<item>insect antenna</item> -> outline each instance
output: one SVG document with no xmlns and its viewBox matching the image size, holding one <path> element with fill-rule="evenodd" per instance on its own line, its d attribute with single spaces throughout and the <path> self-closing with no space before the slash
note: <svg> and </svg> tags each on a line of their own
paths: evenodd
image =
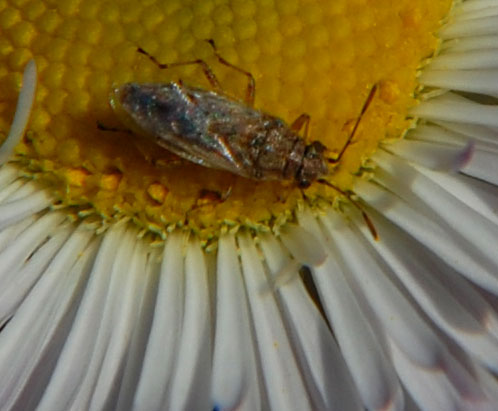
<svg viewBox="0 0 498 411">
<path fill-rule="evenodd" d="M 371 103 L 377 90 L 377 84 L 374 84 L 370 91 L 368 96 L 364 103 L 359 115 L 356 120 L 355 124 L 345 144 L 335 159 L 329 158 L 326 160 L 330 163 L 338 163 L 341 159 L 347 148 L 350 144 L 355 135 L 363 116 L 366 111 Z"/>
<path fill-rule="evenodd" d="M 367 225 L 367 226 L 375 241 L 379 240 L 378 234 L 372 221 L 368 215 L 360 205 L 358 202 L 351 198 L 351 194 L 347 193 L 328 181 L 324 179 L 318 179 L 317 182 L 328 186 L 332 188 L 345 197 L 360 211 L 363 218 Z"/>
</svg>

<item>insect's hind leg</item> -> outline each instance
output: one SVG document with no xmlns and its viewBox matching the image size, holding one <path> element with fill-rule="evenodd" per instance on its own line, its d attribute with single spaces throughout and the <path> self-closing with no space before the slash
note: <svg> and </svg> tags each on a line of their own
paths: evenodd
<svg viewBox="0 0 498 411">
<path fill-rule="evenodd" d="M 299 117 L 294 120 L 290 127 L 292 131 L 299 132 L 302 128 L 304 124 L 304 139 L 307 140 L 308 136 L 310 119 L 310 115 L 306 113 L 302 113 Z"/>
<path fill-rule="evenodd" d="M 221 92 L 222 88 L 217 78 L 213 72 L 208 64 L 202 59 L 198 59 L 190 61 L 170 63 L 160 63 L 155 57 L 151 55 L 142 48 L 138 47 L 137 50 L 140 53 L 148 57 L 155 65 L 161 69 L 166 69 L 174 67 L 190 65 L 200 65 L 207 79 L 211 85 L 216 91 Z"/>
<path fill-rule="evenodd" d="M 221 56 L 219 54 L 216 47 L 214 40 L 210 39 L 205 40 L 210 44 L 214 51 L 214 54 L 217 58 L 219 62 L 223 64 L 240 72 L 248 77 L 248 82 L 245 99 L 246 103 L 251 106 L 254 106 L 255 94 L 255 80 L 253 75 L 249 72 L 241 68 L 234 65 L 226 60 Z"/>
</svg>

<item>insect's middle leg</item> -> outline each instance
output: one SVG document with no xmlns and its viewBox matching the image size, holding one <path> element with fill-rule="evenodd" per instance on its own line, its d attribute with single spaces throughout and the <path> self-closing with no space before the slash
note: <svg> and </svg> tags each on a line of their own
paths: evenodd
<svg viewBox="0 0 498 411">
<path fill-rule="evenodd" d="M 222 92 L 222 88 L 217 78 L 208 64 L 202 59 L 198 59 L 190 61 L 170 63 L 161 63 L 153 56 L 141 48 L 140 47 L 136 49 L 139 53 L 143 54 L 149 58 L 155 65 L 161 69 L 166 69 L 174 67 L 190 65 L 200 65 L 202 69 L 204 74 L 211 85 L 217 92 Z"/>
</svg>

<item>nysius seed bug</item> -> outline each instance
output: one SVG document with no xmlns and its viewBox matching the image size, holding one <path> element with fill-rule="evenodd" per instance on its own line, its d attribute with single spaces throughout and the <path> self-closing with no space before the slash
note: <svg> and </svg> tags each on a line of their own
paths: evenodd
<svg viewBox="0 0 498 411">
<path fill-rule="evenodd" d="M 253 108 L 255 91 L 255 80 L 251 73 L 231 64 L 219 55 L 212 40 L 207 40 L 211 45 L 219 62 L 247 76 L 248 82 L 244 103 L 231 99 L 224 94 L 219 82 L 209 66 L 201 59 L 165 65 L 139 47 L 138 52 L 144 54 L 161 69 L 189 65 L 199 65 L 214 90 L 207 90 L 186 86 L 181 81 L 162 84 L 152 83 L 127 83 L 114 89 L 110 102 L 114 109 L 127 115 L 126 122 L 139 132 L 151 138 L 160 146 L 187 160 L 206 167 L 224 170 L 249 179 L 260 180 L 295 181 L 300 188 L 307 188 L 315 181 L 330 186 L 349 198 L 356 207 L 360 209 L 373 233 L 373 226 L 363 210 L 345 193 L 323 178 L 329 174 L 329 163 L 335 164 L 339 162 L 353 138 L 360 122 L 376 91 L 376 86 L 373 87 L 343 147 L 334 159 L 325 157 L 326 147 L 318 141 L 306 142 L 310 118 L 309 114 L 301 114 L 290 126 L 279 118 Z M 304 138 L 298 134 L 304 125 Z"/>
<path fill-rule="evenodd" d="M 136 129 L 152 138 L 161 146 L 183 158 L 206 167 L 225 170 L 249 179 L 260 180 L 294 180 L 300 188 L 305 188 L 318 179 L 329 174 L 328 163 L 338 163 L 352 139 L 362 115 L 376 91 L 373 87 L 352 132 L 335 159 L 325 158 L 326 147 L 318 141 L 306 142 L 310 116 L 303 113 L 289 126 L 281 119 L 253 108 L 255 88 L 255 82 L 252 74 L 229 63 L 218 54 L 212 40 L 208 40 L 213 47 L 215 55 L 221 63 L 235 69 L 248 77 L 245 104 L 225 96 L 217 79 L 209 66 L 201 59 L 164 65 L 139 47 L 138 52 L 147 55 L 159 68 L 169 68 L 184 65 L 199 64 L 215 91 L 189 87 L 177 81 L 165 84 L 150 83 L 146 84 L 128 83 L 114 89 L 111 102 L 114 108 L 124 112 Z M 303 139 L 298 133 L 303 126 L 305 130 Z"/>
</svg>

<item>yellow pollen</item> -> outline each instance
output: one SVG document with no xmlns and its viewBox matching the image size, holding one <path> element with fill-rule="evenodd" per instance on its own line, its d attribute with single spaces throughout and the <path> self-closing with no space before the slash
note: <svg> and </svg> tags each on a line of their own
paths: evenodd
<svg viewBox="0 0 498 411">
<path fill-rule="evenodd" d="M 119 183 L 121 179 L 121 174 L 119 173 L 113 173 L 109 174 L 102 174 L 100 181 L 100 186 L 103 190 L 110 191 L 116 191 L 118 187 Z"/>
<path fill-rule="evenodd" d="M 86 180 L 88 176 L 88 172 L 86 170 L 82 169 L 67 169 L 65 173 L 66 180 L 68 185 L 70 186 L 81 187 L 84 185 Z"/>
<path fill-rule="evenodd" d="M 160 183 L 153 183 L 147 188 L 147 192 L 152 199 L 159 204 L 163 204 L 165 200 L 165 198 L 168 193 L 168 191 L 166 187 Z"/>
<path fill-rule="evenodd" d="M 411 122 L 406 117 L 407 109 L 415 104 L 413 93 L 417 86 L 416 76 L 421 64 L 437 50 L 438 41 L 435 34 L 453 1 L 414 0 L 274 0 L 179 0 L 136 2 L 116 0 L 50 0 L 45 2 L 6 0 L 0 3 L 0 143 L 6 135 L 13 115 L 23 69 L 30 58 L 35 57 L 39 70 L 39 82 L 34 109 L 25 139 L 20 143 L 12 160 L 53 194 L 59 203 L 77 210 L 91 210 L 106 223 L 126 217 L 152 232 L 163 234 L 173 227 L 184 226 L 206 239 L 215 238 L 224 228 L 241 225 L 265 231 L 292 219 L 296 208 L 303 202 L 317 208 L 333 204 L 338 192 L 323 184 L 315 183 L 305 190 L 299 189 L 294 181 L 253 181 L 226 172 L 207 168 L 177 157 L 136 132 L 103 131 L 96 124 L 120 130 L 129 128 L 112 109 L 109 101 L 112 89 L 127 82 L 152 83 L 182 80 L 187 86 L 212 88 L 200 68 L 193 65 L 162 70 L 136 49 L 141 47 L 162 63 L 172 63 L 201 58 L 212 68 L 226 95 L 243 102 L 248 79 L 239 72 L 219 63 L 206 39 L 213 39 L 221 56 L 237 66 L 252 73 L 256 81 L 256 109 L 281 118 L 289 125 L 304 112 L 311 116 L 308 141 L 318 140 L 327 147 L 327 155 L 332 158 L 340 152 L 372 87 L 377 85 L 378 91 L 364 115 L 352 143 L 345 152 L 339 164 L 331 165 L 327 179 L 343 190 L 349 190 L 382 139 L 401 136 Z"/>
</svg>

